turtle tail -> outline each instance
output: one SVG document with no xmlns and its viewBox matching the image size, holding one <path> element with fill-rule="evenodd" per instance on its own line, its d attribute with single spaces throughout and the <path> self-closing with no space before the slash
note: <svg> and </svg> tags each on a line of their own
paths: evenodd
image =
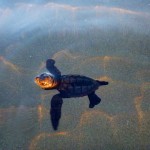
<svg viewBox="0 0 150 150">
<path fill-rule="evenodd" d="M 96 80 L 99 84 L 99 86 L 108 85 L 109 82 L 105 81 L 102 81 Z"/>
</svg>

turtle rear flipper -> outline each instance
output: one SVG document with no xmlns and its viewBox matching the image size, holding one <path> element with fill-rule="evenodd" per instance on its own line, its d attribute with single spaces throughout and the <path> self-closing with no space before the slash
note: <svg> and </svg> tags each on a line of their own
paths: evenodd
<svg viewBox="0 0 150 150">
<path fill-rule="evenodd" d="M 89 94 L 88 97 L 90 102 L 89 107 L 89 108 L 93 108 L 95 105 L 99 104 L 101 100 L 95 93 L 94 91 L 93 93 Z"/>
<path fill-rule="evenodd" d="M 51 118 L 51 122 L 54 130 L 57 130 L 59 123 L 59 121 L 61 117 L 61 109 L 63 102 L 62 98 L 61 98 L 60 94 L 57 94 L 53 96 L 51 102 L 51 108 L 50 112 Z"/>
<path fill-rule="evenodd" d="M 54 64 L 55 64 L 55 60 L 51 59 L 48 59 L 46 62 L 46 67 L 49 72 L 57 76 L 61 76 L 61 73 Z"/>
</svg>

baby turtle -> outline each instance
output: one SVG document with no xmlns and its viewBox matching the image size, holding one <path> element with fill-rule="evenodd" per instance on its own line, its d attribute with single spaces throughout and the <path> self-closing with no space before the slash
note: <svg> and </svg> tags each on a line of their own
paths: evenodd
<svg viewBox="0 0 150 150">
<path fill-rule="evenodd" d="M 54 130 L 57 130 L 59 122 L 59 120 L 61 116 L 61 109 L 63 101 L 62 98 L 80 97 L 84 96 L 88 96 L 89 100 L 89 108 L 93 108 L 95 105 L 99 104 L 101 100 L 95 93 L 95 92 L 100 86 L 109 84 L 107 83 L 109 82 L 95 80 L 85 76 L 77 75 L 61 75 L 61 72 L 57 69 L 55 65 L 54 66 L 55 62 L 53 59 L 48 59 L 46 62 L 46 67 L 49 72 L 50 73 L 45 72 L 35 77 L 35 83 L 43 89 L 46 90 L 50 90 L 55 89 L 59 91 L 59 94 L 57 94 L 52 97 L 51 104 L 51 108 L 50 112 L 52 125 Z"/>
</svg>

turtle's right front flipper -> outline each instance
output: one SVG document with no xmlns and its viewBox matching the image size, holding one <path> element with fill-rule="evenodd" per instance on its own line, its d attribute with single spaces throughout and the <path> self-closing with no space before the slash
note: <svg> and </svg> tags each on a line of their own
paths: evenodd
<svg viewBox="0 0 150 150">
<path fill-rule="evenodd" d="M 55 64 L 55 60 L 51 59 L 48 59 L 46 62 L 46 67 L 49 72 L 56 76 L 60 77 L 61 75 L 61 73 L 54 64 Z"/>
<path fill-rule="evenodd" d="M 56 94 L 58 95 L 54 95 L 52 98 L 51 103 L 51 108 L 50 112 L 51 118 L 51 122 L 54 130 L 57 130 L 59 123 L 59 121 L 61 117 L 61 109 L 63 102 L 62 98 L 61 98 L 60 94 Z"/>
</svg>

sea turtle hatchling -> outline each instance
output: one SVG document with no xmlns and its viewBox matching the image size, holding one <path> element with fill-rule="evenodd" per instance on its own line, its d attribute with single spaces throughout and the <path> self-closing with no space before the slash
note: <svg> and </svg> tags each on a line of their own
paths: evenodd
<svg viewBox="0 0 150 150">
<path fill-rule="evenodd" d="M 109 82 L 95 80 L 85 76 L 79 75 L 61 75 L 61 72 L 57 69 L 55 65 L 54 66 L 55 62 L 53 59 L 48 59 L 46 62 L 46 67 L 49 72 L 45 72 L 35 77 L 34 82 L 43 89 L 46 90 L 50 90 L 55 89 L 59 91 L 59 93 L 53 96 L 51 102 L 51 108 L 50 112 L 52 125 L 54 130 L 57 130 L 59 122 L 59 120 L 61 116 L 61 107 L 63 102 L 62 98 L 80 97 L 84 96 L 88 96 L 89 100 L 89 108 L 93 108 L 95 105 L 99 104 L 101 100 L 95 93 L 95 92 L 100 86 L 109 84 L 107 83 Z"/>
</svg>

